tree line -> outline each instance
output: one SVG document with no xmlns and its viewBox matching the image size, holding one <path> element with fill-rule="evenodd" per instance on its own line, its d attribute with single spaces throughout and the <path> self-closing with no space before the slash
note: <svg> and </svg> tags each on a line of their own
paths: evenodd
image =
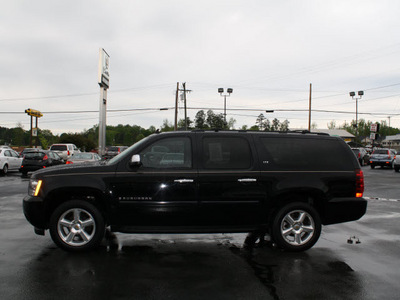
<svg viewBox="0 0 400 300">
<path fill-rule="evenodd" d="M 38 129 L 38 141 L 33 136 L 32 143 L 33 146 L 37 145 L 47 150 L 51 144 L 58 143 L 72 143 L 76 145 L 81 149 L 85 151 L 89 151 L 97 148 L 98 140 L 98 126 L 96 125 L 91 128 L 78 133 L 63 133 L 60 135 L 54 135 L 50 130 L 44 129 Z M 146 128 L 136 125 L 128 125 L 106 126 L 106 145 L 131 145 L 149 135 L 158 131 L 174 131 L 174 125 L 166 118 L 158 129 L 154 126 Z M 178 120 L 178 130 L 186 129 L 191 130 L 197 129 L 201 130 L 220 129 L 235 129 L 235 126 L 236 120 L 232 118 L 225 120 L 224 114 L 215 112 L 211 110 L 206 111 L 199 110 L 192 121 L 190 118 Z M 6 144 L 18 147 L 28 147 L 31 143 L 30 138 L 30 130 L 25 130 L 20 123 L 17 127 L 13 128 L 0 127 L 0 145 Z M 256 119 L 254 124 L 250 126 L 244 125 L 236 129 L 243 130 L 274 131 L 289 131 L 289 120 L 281 121 L 275 118 L 271 120 L 260 114 Z M 362 119 L 358 121 L 358 138 L 370 137 L 370 127 L 373 122 Z M 355 121 L 338 125 L 332 120 L 328 125 L 328 129 L 344 129 L 356 136 Z M 383 120 L 380 124 L 380 129 L 379 133 L 381 138 L 388 135 L 394 135 L 400 133 L 399 129 L 388 126 Z"/>
</svg>

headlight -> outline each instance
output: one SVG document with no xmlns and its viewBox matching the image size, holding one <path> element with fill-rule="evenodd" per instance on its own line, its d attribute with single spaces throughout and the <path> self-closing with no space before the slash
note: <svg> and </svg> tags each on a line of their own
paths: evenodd
<svg viewBox="0 0 400 300">
<path fill-rule="evenodd" d="M 32 179 L 31 179 L 29 183 L 29 185 L 28 194 L 32 196 L 38 196 L 42 183 L 42 180 Z"/>
</svg>

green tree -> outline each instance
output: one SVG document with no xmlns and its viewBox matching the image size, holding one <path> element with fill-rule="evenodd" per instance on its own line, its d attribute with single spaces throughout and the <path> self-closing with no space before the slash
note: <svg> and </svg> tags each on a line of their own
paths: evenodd
<svg viewBox="0 0 400 300">
<path fill-rule="evenodd" d="M 196 129 L 209 129 L 208 124 L 207 126 L 206 113 L 203 111 L 205 110 L 201 110 L 197 112 L 194 121 L 194 125 Z"/>
<path fill-rule="evenodd" d="M 161 131 L 164 132 L 169 131 L 173 131 L 174 129 L 174 127 L 171 122 L 168 121 L 168 119 L 164 119 L 163 121 L 163 125 L 161 127 Z"/>
<path fill-rule="evenodd" d="M 219 114 L 215 114 L 212 110 L 208 110 L 207 113 L 207 119 L 206 117 L 207 126 L 211 129 L 225 129 L 227 128 L 227 124 L 225 124 L 224 117 L 225 116 L 221 113 Z"/>
</svg>

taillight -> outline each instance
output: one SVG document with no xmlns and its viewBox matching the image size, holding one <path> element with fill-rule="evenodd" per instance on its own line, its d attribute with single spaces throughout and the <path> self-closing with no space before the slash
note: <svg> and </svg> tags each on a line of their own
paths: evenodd
<svg viewBox="0 0 400 300">
<path fill-rule="evenodd" d="M 358 152 L 358 158 L 362 157 L 361 156 L 360 152 L 359 154 Z"/>
<path fill-rule="evenodd" d="M 73 162 L 71 161 L 67 161 L 66 164 L 73 164 Z"/>
<path fill-rule="evenodd" d="M 42 160 L 47 160 L 49 158 L 47 157 L 49 156 L 45 155 Z"/>
<path fill-rule="evenodd" d="M 363 196 L 364 188 L 364 179 L 363 172 L 361 169 L 357 169 L 356 172 L 356 190 L 355 188 L 356 197 L 359 198 Z"/>
<path fill-rule="evenodd" d="M 67 154 L 69 157 L 70 155 L 70 151 L 68 149 Z"/>
</svg>

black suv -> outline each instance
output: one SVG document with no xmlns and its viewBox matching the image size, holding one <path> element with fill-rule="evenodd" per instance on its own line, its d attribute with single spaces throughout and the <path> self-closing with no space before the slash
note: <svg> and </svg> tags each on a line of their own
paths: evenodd
<svg viewBox="0 0 400 300">
<path fill-rule="evenodd" d="M 74 251 L 86 250 L 101 244 L 107 226 L 113 232 L 135 233 L 207 233 L 260 232 L 269 234 L 274 242 L 281 248 L 292 251 L 302 251 L 310 248 L 318 241 L 322 225 L 358 220 L 366 213 L 367 201 L 362 198 L 364 187 L 364 178 L 358 162 L 351 150 L 341 138 L 305 132 L 274 133 L 235 131 L 195 131 L 184 132 L 156 133 L 142 140 L 111 160 L 88 166 L 66 166 L 38 171 L 33 174 L 30 181 L 28 194 L 22 202 L 26 219 L 35 227 L 35 233 L 43 235 L 48 228 L 54 242 L 63 249 Z"/>
</svg>

